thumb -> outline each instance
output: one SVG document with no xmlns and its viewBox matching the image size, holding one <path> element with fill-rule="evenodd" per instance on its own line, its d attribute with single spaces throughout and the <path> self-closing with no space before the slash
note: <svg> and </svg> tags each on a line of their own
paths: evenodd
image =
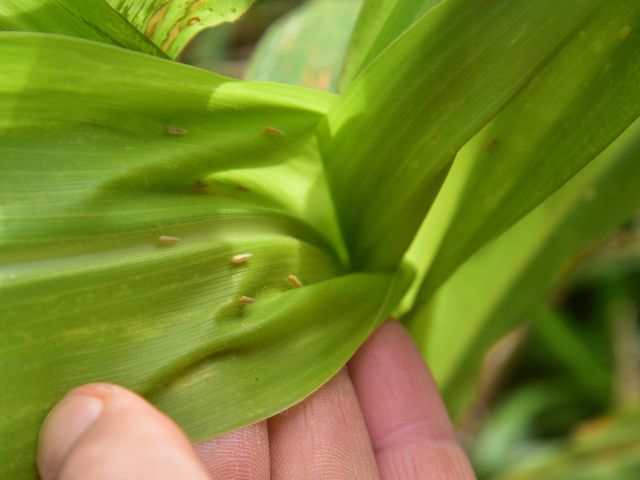
<svg viewBox="0 0 640 480">
<path fill-rule="evenodd" d="M 96 480 L 117 479 L 155 480 L 166 479 L 204 480 L 208 478 L 185 434 L 171 420 L 140 397 L 121 387 L 105 384 L 93 384 L 77 388 L 71 392 L 50 412 L 41 430 L 38 453 L 38 467 L 43 480 L 68 480 L 84 478 Z"/>
</svg>

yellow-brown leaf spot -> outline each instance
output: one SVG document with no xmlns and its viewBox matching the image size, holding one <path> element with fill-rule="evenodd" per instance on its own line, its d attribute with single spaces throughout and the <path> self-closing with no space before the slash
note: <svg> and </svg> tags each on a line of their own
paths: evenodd
<svg viewBox="0 0 640 480">
<path fill-rule="evenodd" d="M 163 19 L 167 12 L 171 2 L 168 2 L 160 8 L 151 18 L 148 23 L 147 28 L 145 32 L 147 36 L 151 36 L 156 27 Z"/>
<path fill-rule="evenodd" d="M 197 0 L 191 4 L 188 9 L 189 12 L 192 12 L 205 4 L 207 0 Z"/>
<path fill-rule="evenodd" d="M 290 274 L 287 278 L 288 282 L 292 287 L 297 288 L 303 287 L 303 283 L 301 281 L 296 275 Z"/>
<path fill-rule="evenodd" d="M 491 151 L 495 149 L 497 145 L 497 140 L 498 139 L 494 138 L 490 140 L 490 141 L 486 146 L 486 150 L 489 151 Z"/>
<path fill-rule="evenodd" d="M 188 21 L 188 25 L 191 26 L 198 24 L 200 22 L 200 18 L 198 17 L 193 17 Z"/>
<path fill-rule="evenodd" d="M 187 134 L 188 132 L 186 129 L 178 127 L 172 126 L 167 126 L 166 128 L 165 126 L 165 131 L 168 135 L 173 136 L 183 136 Z"/>
<path fill-rule="evenodd" d="M 200 192 L 202 192 L 208 190 L 209 186 L 207 183 L 201 180 L 196 180 L 194 184 L 196 190 Z"/>
<path fill-rule="evenodd" d="M 165 52 L 167 52 L 169 48 L 176 38 L 180 32 L 181 27 L 179 22 L 172 27 L 166 40 L 163 44 L 161 49 Z"/>
<path fill-rule="evenodd" d="M 284 135 L 285 135 L 283 131 L 271 126 L 266 126 L 264 130 L 266 134 L 276 137 L 284 137 Z"/>
<path fill-rule="evenodd" d="M 252 258 L 253 254 L 249 253 L 243 253 L 245 254 L 240 254 L 232 256 L 231 259 L 231 264 L 234 265 L 239 265 L 245 263 L 251 258 Z"/>
<path fill-rule="evenodd" d="M 241 305 L 245 305 L 250 304 L 255 302 L 255 298 L 248 296 L 244 296 L 244 295 L 239 297 L 239 302 Z"/>
<path fill-rule="evenodd" d="M 178 243 L 179 239 L 175 237 L 167 235 L 161 235 L 158 239 L 158 243 L 161 245 L 173 245 L 177 243 Z"/>
</svg>

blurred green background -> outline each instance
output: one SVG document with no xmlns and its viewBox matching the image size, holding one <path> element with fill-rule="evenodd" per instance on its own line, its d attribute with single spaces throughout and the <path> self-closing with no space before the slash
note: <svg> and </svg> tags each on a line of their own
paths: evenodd
<svg viewBox="0 0 640 480">
<path fill-rule="evenodd" d="M 640 327 L 638 320 L 640 293 L 640 218 L 639 214 L 635 221 L 583 251 L 566 263 L 560 282 L 519 319 L 518 326 L 496 343 L 484 360 L 480 389 L 472 405 L 455 419 L 460 440 L 470 454 L 479 478 L 507 480 L 524 479 L 640 479 Z M 250 63 L 251 54 L 267 31 L 270 25 L 304 2 L 300 0 L 259 0 L 240 21 L 203 32 L 188 46 L 180 61 L 234 77 L 260 78 L 260 65 Z M 330 41 L 321 50 L 299 52 L 306 57 L 300 64 L 283 65 L 283 80 L 299 74 L 299 82 L 313 88 L 334 89 L 339 72 L 326 71 L 322 66 L 331 63 L 329 58 L 344 52 L 332 50 Z M 319 26 L 341 46 L 343 37 L 350 34 L 353 2 L 344 2 L 345 15 L 338 21 L 329 18 Z M 283 44 L 283 48 L 295 50 L 296 46 Z"/>
</svg>

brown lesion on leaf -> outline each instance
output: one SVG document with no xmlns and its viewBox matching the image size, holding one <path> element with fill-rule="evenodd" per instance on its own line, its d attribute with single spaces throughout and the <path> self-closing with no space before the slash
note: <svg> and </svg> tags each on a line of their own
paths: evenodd
<svg viewBox="0 0 640 480">
<path fill-rule="evenodd" d="M 151 37 L 156 27 L 164 18 L 170 6 L 170 2 L 167 2 L 152 16 L 148 23 L 147 28 L 145 34 Z"/>
<path fill-rule="evenodd" d="M 285 135 L 283 131 L 275 127 L 271 126 L 266 126 L 264 129 L 265 133 L 270 136 L 275 137 L 284 137 Z"/>
<path fill-rule="evenodd" d="M 196 0 L 188 7 L 188 11 L 191 12 L 195 11 L 197 9 L 205 4 L 207 0 Z"/>
<path fill-rule="evenodd" d="M 165 127 L 165 133 L 170 136 L 185 136 L 188 132 L 186 129 L 178 127 L 171 125 Z"/>
<path fill-rule="evenodd" d="M 498 143 L 496 138 L 492 138 L 486 146 L 486 150 L 488 151 L 492 151 L 493 150 L 497 147 L 497 143 Z"/>
<path fill-rule="evenodd" d="M 200 180 L 196 180 L 194 183 L 195 190 L 201 193 L 205 193 L 205 192 L 209 191 L 209 184 L 204 181 Z"/>
<path fill-rule="evenodd" d="M 180 23 L 179 21 L 178 23 L 174 24 L 170 31 L 168 36 L 165 42 L 164 42 L 162 46 L 162 51 L 167 52 L 172 43 L 173 43 L 180 32 L 181 28 Z"/>
</svg>

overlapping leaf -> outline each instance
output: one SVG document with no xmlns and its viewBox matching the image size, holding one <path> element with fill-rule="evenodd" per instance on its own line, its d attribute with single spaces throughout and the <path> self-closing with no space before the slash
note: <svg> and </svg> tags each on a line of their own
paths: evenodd
<svg viewBox="0 0 640 480">
<path fill-rule="evenodd" d="M 559 2 L 546 0 L 536 2 L 448 0 L 433 8 L 395 41 L 351 84 L 329 115 L 323 138 L 325 162 L 336 203 L 340 208 L 340 220 L 344 236 L 349 244 L 355 268 L 375 269 L 393 269 L 412 240 L 442 183 L 455 153 L 511 99 L 576 32 L 584 20 L 602 4 L 601 0 Z"/>
<path fill-rule="evenodd" d="M 460 193 L 455 197 L 455 207 L 437 212 L 442 220 L 431 220 L 420 241 L 440 244 L 428 255 L 433 258 L 421 294 L 421 298 L 428 298 L 449 274 L 480 246 L 498 235 L 538 204 L 590 161 L 640 115 L 640 3 L 633 0 L 605 4 L 594 17 L 574 36 L 545 68 L 472 143 L 477 155 L 463 157 L 454 163 L 448 182 L 457 182 Z"/>
<path fill-rule="evenodd" d="M 412 24 L 416 20 L 423 14 L 442 1 L 440 0 L 418 0 L 410 1 L 388 0 L 364 0 L 362 9 L 352 36 L 340 83 L 342 88 L 346 87 L 366 66 Z"/>
<path fill-rule="evenodd" d="M 256 0 L 184 0 L 180 1 L 172 0 L 106 0 L 109 4 L 141 32 L 172 58 L 175 58 L 195 35 L 205 29 L 222 23 L 236 21 Z"/>
<path fill-rule="evenodd" d="M 183 423 L 196 440 L 226 431 L 272 414 L 304 397 L 338 370 L 402 294 L 392 275 L 379 274 L 342 276 L 343 268 L 335 252 L 340 249 L 328 233 L 331 216 L 307 213 L 329 209 L 313 134 L 316 123 L 333 99 L 323 93 L 272 84 L 238 82 L 178 64 L 92 42 L 43 34 L 4 33 L 0 35 L 0 246 L 0 363 L 4 366 L 0 375 L 0 447 L 5 455 L 1 473 L 9 479 L 35 478 L 33 457 L 38 427 L 47 411 L 71 386 L 92 381 L 117 382 L 146 395 Z M 231 265 L 232 255 L 253 253 L 247 264 Z M 305 286 L 294 290 L 287 276 L 296 275 Z M 239 297 L 250 296 L 256 302 L 244 305 Z"/>
<path fill-rule="evenodd" d="M 103 42 L 154 55 L 163 56 L 162 51 L 158 48 L 102 0 L 3 0 L 0 4 L 0 30 L 7 31 L 21 31 L 54 33 L 78 37 Z"/>
<path fill-rule="evenodd" d="M 336 91 L 343 60 L 349 41 L 350 35 L 362 4 L 362 0 L 314 0 L 307 3 L 280 20 L 269 29 L 256 48 L 247 69 L 246 78 L 254 80 L 266 80 L 298 85 L 302 85 L 323 90 Z"/>
<path fill-rule="evenodd" d="M 412 314 L 414 332 L 454 414 L 459 415 L 468 404 L 477 385 L 479 366 L 488 348 L 516 322 L 530 304 L 541 297 L 550 286 L 568 257 L 630 218 L 640 207 L 640 190 L 636 187 L 640 173 L 640 119 L 626 130 L 610 147 L 553 195 L 510 229 L 467 261 L 444 285 L 429 303 L 420 305 Z M 467 148 L 461 155 L 475 155 L 475 151 Z"/>
</svg>

